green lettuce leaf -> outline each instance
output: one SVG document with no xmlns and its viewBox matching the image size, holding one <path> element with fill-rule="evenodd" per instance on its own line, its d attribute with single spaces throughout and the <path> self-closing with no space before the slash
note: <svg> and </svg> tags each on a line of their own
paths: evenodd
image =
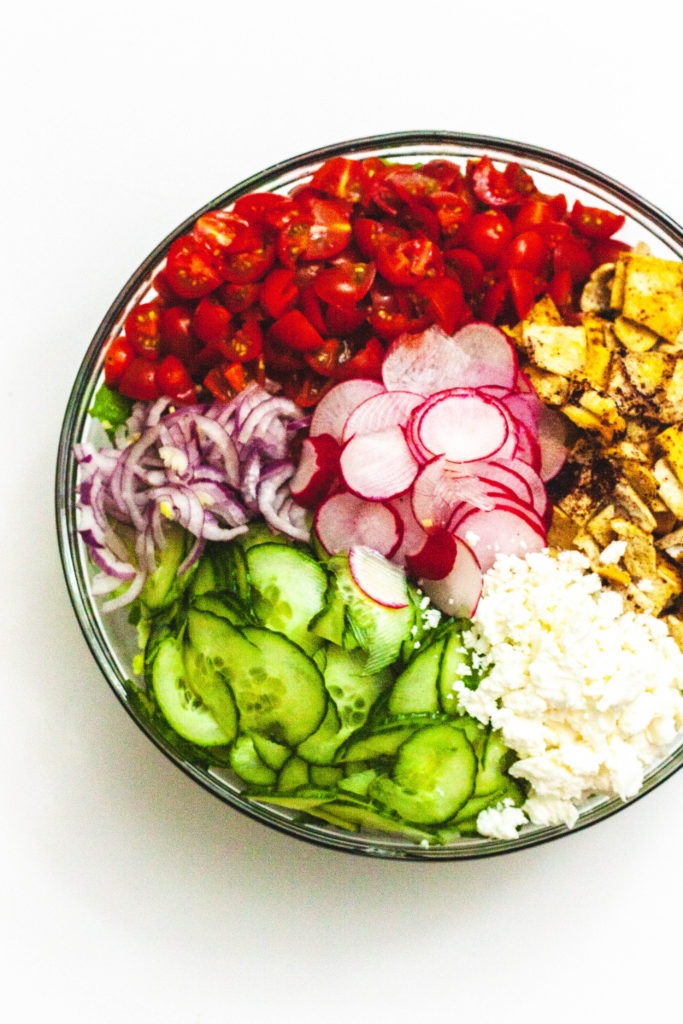
<svg viewBox="0 0 683 1024">
<path fill-rule="evenodd" d="M 117 391 L 109 389 L 106 384 L 102 384 L 96 394 L 89 412 L 92 417 L 100 421 L 111 442 L 118 427 L 130 417 L 133 403 L 131 399 L 124 396 Z"/>
</svg>

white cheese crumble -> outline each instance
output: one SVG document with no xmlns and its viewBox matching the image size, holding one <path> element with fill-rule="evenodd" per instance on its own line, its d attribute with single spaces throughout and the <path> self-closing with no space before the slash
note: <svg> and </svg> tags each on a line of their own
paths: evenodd
<svg viewBox="0 0 683 1024">
<path fill-rule="evenodd" d="M 530 790 L 521 817 L 538 825 L 575 824 L 581 803 L 593 795 L 617 796 L 626 801 L 638 792 L 648 769 L 664 756 L 683 731 L 683 655 L 660 619 L 628 610 L 619 594 L 604 587 L 582 552 L 564 551 L 555 558 L 546 551 L 521 557 L 502 556 L 485 576 L 483 592 L 472 628 L 465 633 L 465 639 L 485 671 L 477 690 L 469 690 L 459 678 L 454 684 L 464 711 L 501 732 L 503 741 L 519 755 L 509 774 L 529 782 Z M 476 827 L 484 835 L 507 833 L 521 825 L 520 815 L 504 814 L 512 808 L 503 806 L 480 814 Z"/>
<path fill-rule="evenodd" d="M 615 564 L 619 562 L 624 555 L 627 547 L 626 541 L 620 540 L 614 540 L 605 547 L 601 552 L 599 556 L 599 561 L 604 564 Z"/>
</svg>

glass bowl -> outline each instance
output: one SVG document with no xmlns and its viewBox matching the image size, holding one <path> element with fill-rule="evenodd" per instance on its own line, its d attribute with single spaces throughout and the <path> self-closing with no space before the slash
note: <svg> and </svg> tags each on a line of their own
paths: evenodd
<svg viewBox="0 0 683 1024">
<path fill-rule="evenodd" d="M 60 437 L 56 479 L 56 511 L 59 543 L 64 573 L 71 601 L 88 646 L 114 693 L 141 729 L 171 761 L 218 798 L 262 823 L 294 837 L 328 848 L 374 857 L 426 861 L 474 858 L 505 853 L 570 834 L 564 826 L 543 827 L 525 826 L 515 840 L 462 837 L 444 846 L 424 847 L 387 833 L 350 833 L 286 810 L 255 803 L 242 798 L 237 780 L 230 772 L 205 762 L 150 711 L 134 675 L 133 659 L 137 651 L 135 631 L 128 623 L 125 611 L 103 616 L 91 591 L 92 568 L 76 527 L 77 467 L 73 452 L 74 443 L 86 440 L 105 443 L 99 425 L 87 415 L 94 394 L 103 379 L 103 358 L 108 341 L 119 332 L 129 309 L 152 294 L 151 280 L 162 265 L 171 242 L 188 231 L 198 216 L 211 209 L 229 207 L 239 196 L 255 190 L 287 193 L 292 187 L 307 180 L 321 161 L 340 154 L 362 158 L 373 156 L 417 163 L 440 158 L 462 162 L 488 154 L 494 161 L 515 161 L 532 174 L 539 189 L 549 194 L 564 192 L 570 204 L 577 198 L 587 205 L 598 205 L 626 216 L 626 223 L 618 237 L 632 244 L 642 240 L 656 256 L 683 260 L 683 229 L 656 207 L 616 181 L 568 157 L 525 144 L 490 137 L 435 131 L 415 131 L 352 140 L 305 153 L 266 169 L 231 188 L 188 217 L 147 256 L 118 294 L 88 347 L 71 392 Z M 573 832 L 593 824 L 627 806 L 621 800 L 602 797 L 586 803 Z M 677 747 L 647 775 L 638 798 L 668 778 L 683 765 L 683 745 Z"/>
</svg>

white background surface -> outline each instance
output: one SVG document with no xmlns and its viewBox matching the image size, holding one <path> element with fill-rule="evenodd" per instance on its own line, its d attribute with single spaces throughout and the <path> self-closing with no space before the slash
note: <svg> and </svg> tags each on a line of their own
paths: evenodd
<svg viewBox="0 0 683 1024">
<path fill-rule="evenodd" d="M 383 131 L 433 128 L 501 135 L 565 152 L 627 183 L 681 221 L 680 41 L 665 4 L 656 1 L 617 16 L 598 3 L 514 3 L 396 5 L 365 2 L 291 4 L 134 2 L 80 4 L 65 2 L 11 5 L 0 36 L 2 362 L 0 403 L 3 479 L 0 518 L 1 565 L 0 923 L 10 943 L 0 957 L 0 1000 L 6 1020 L 194 1024 L 227 1022 L 463 1019 L 529 1021 L 676 1019 L 680 1013 L 680 951 L 666 924 L 680 918 L 683 778 L 679 776 L 613 819 L 557 843 L 485 862 L 424 865 L 376 862 L 309 847 L 246 820 L 198 788 L 149 744 L 117 703 L 84 645 L 62 581 L 53 522 L 53 474 L 59 428 L 70 389 L 88 341 L 122 283 L 161 237 L 203 203 L 261 167 L 319 145 Z"/>
</svg>

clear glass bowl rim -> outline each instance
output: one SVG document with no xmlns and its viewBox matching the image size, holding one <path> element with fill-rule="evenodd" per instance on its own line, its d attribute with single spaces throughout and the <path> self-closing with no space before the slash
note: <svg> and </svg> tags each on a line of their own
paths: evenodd
<svg viewBox="0 0 683 1024">
<path fill-rule="evenodd" d="M 76 467 L 72 452 L 73 441 L 80 435 L 94 386 L 94 373 L 105 343 L 126 310 L 159 265 L 171 243 L 189 230 L 197 218 L 209 210 L 228 206 L 245 193 L 272 187 L 273 182 L 286 176 L 311 170 L 318 164 L 334 156 L 359 157 L 381 155 L 405 159 L 413 150 L 423 158 L 432 149 L 430 157 L 449 159 L 475 158 L 487 154 L 495 160 L 518 160 L 530 171 L 557 176 L 559 181 L 576 185 L 647 225 L 647 231 L 660 239 L 679 259 L 683 259 L 683 228 L 663 211 L 620 182 L 586 164 L 552 150 L 493 136 L 437 130 L 417 130 L 369 136 L 327 145 L 278 162 L 241 181 L 188 216 L 155 247 L 125 283 L 104 316 L 84 356 L 69 397 L 59 439 L 55 483 L 55 508 L 59 551 L 68 594 L 87 645 L 111 689 L 136 724 L 164 755 L 204 788 L 235 809 L 276 830 L 321 847 L 360 855 L 396 860 L 434 862 L 489 857 L 528 848 L 578 832 L 632 805 L 683 767 L 683 748 L 679 747 L 648 777 L 638 795 L 626 803 L 614 798 L 585 811 L 572 831 L 560 825 L 533 830 L 513 840 L 467 840 L 455 846 L 425 848 L 394 839 L 369 839 L 360 834 L 346 834 L 312 830 L 306 823 L 283 819 L 261 804 L 249 804 L 223 789 L 198 767 L 175 752 L 132 707 L 108 644 L 102 641 L 91 609 L 86 569 L 79 551 L 75 517 Z"/>
</svg>

